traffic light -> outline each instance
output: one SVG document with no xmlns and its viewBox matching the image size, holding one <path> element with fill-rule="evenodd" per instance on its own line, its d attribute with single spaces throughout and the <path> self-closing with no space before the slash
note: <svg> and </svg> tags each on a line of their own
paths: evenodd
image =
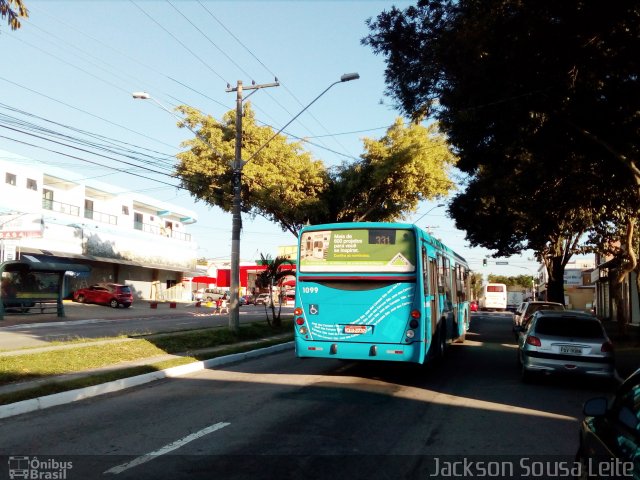
<svg viewBox="0 0 640 480">
<path fill-rule="evenodd" d="M 487 265 L 487 260 L 485 257 L 483 260 L 483 267 L 486 267 Z"/>
</svg>

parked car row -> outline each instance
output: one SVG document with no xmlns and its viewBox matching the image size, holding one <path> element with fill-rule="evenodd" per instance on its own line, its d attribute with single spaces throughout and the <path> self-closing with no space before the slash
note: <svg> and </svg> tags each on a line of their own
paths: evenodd
<svg viewBox="0 0 640 480">
<path fill-rule="evenodd" d="M 617 383 L 613 345 L 600 320 L 591 313 L 567 310 L 560 303 L 546 302 L 525 302 L 514 316 L 513 328 L 518 340 L 517 361 L 523 381 L 529 381 L 537 375 L 568 375 L 603 380 L 609 384 Z M 578 478 L 640 478 L 640 369 L 638 369 L 619 386 L 612 398 L 598 397 L 587 400 L 583 408 L 584 418 L 579 427 L 579 442 L 575 460 L 579 467 Z"/>
<path fill-rule="evenodd" d="M 133 295 L 129 286 L 125 285 L 110 283 L 93 284 L 86 288 L 82 288 L 77 290 L 72 293 L 73 300 L 79 303 L 90 303 L 108 305 L 114 308 L 121 306 L 127 308 L 133 304 Z M 201 289 L 194 293 L 194 300 L 203 301 L 209 301 L 228 300 L 228 292 L 220 293 L 219 289 Z M 239 298 L 240 305 L 270 305 L 270 297 L 268 293 L 264 293 L 256 296 L 252 295 L 246 295 Z"/>
</svg>

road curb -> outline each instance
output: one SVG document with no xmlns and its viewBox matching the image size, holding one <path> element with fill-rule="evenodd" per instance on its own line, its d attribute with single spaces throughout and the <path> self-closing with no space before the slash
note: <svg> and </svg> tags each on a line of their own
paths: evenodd
<svg viewBox="0 0 640 480">
<path fill-rule="evenodd" d="M 291 342 L 286 343 L 235 354 L 228 355 L 169 368 L 155 372 L 121 379 L 101 384 L 40 397 L 0 406 L 0 419 L 40 410 L 122 390 L 138 386 L 161 379 L 177 377 L 205 369 L 255 358 L 291 349 L 295 343 Z"/>
</svg>

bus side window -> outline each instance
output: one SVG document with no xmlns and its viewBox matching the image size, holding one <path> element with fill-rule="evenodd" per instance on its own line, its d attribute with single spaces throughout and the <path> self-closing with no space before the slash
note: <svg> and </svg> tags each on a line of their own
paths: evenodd
<svg viewBox="0 0 640 480">
<path fill-rule="evenodd" d="M 452 273 L 449 260 L 447 257 L 440 255 L 440 273 L 441 285 L 439 285 L 439 291 L 445 294 L 445 310 L 452 310 L 452 295 L 451 288 L 452 278 L 451 280 Z"/>
<path fill-rule="evenodd" d="M 429 287 L 428 274 L 428 258 L 426 249 L 423 245 L 422 250 L 422 258 L 423 280 L 423 285 L 424 295 L 428 295 L 430 286 Z"/>
<path fill-rule="evenodd" d="M 443 255 L 438 254 L 437 256 L 438 270 L 438 294 L 444 294 L 445 292 L 445 285 L 444 260 L 442 256 Z"/>
</svg>

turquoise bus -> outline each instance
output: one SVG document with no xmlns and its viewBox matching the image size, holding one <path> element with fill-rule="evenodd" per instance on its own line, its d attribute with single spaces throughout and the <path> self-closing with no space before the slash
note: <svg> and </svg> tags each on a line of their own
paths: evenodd
<svg viewBox="0 0 640 480">
<path fill-rule="evenodd" d="M 377 360 L 422 363 L 442 357 L 448 344 L 453 341 L 463 342 L 470 323 L 469 299 L 471 294 L 469 268 L 465 260 L 428 233 L 413 224 L 397 223 L 359 222 L 307 226 L 300 230 L 298 248 L 296 294 L 294 313 L 295 349 L 297 357 L 317 357 L 358 360 Z"/>
</svg>

